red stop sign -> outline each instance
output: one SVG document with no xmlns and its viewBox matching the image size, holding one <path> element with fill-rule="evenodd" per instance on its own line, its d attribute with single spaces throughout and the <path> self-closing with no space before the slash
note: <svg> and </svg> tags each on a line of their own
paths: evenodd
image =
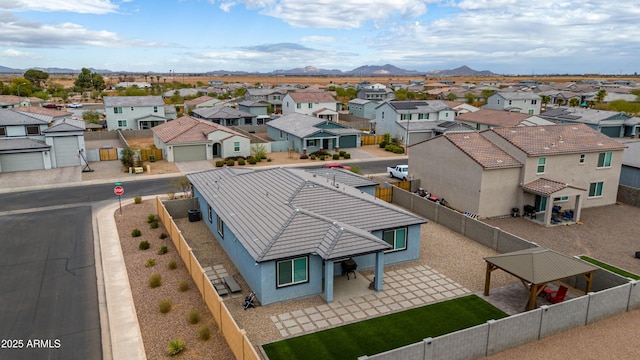
<svg viewBox="0 0 640 360">
<path fill-rule="evenodd" d="M 123 187 L 118 185 L 114 187 L 114 194 L 119 196 L 124 194 L 124 189 Z"/>
</svg>

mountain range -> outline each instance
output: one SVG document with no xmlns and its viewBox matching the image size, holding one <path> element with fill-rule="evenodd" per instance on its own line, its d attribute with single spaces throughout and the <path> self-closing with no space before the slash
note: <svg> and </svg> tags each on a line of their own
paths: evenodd
<svg viewBox="0 0 640 360">
<path fill-rule="evenodd" d="M 268 73 L 237 71 L 220 70 L 201 73 L 199 74 L 212 76 L 237 75 L 290 76 L 496 76 L 497 74 L 487 70 L 480 71 L 474 70 L 466 66 L 462 66 L 451 70 L 433 70 L 425 72 L 421 71 L 402 69 L 392 65 L 387 64 L 382 66 L 374 65 L 365 65 L 349 71 L 344 71 L 336 69 L 322 69 L 311 66 L 286 70 L 276 70 Z M 56 68 L 32 68 L 52 74 L 75 74 L 80 73 L 80 69 Z M 141 74 L 127 71 L 115 71 L 89 68 L 93 73 L 108 74 Z M 23 74 L 27 69 L 17 69 L 0 66 L 0 73 L 11 74 Z M 150 72 L 146 72 L 147 75 L 155 75 L 161 73 Z"/>
</svg>

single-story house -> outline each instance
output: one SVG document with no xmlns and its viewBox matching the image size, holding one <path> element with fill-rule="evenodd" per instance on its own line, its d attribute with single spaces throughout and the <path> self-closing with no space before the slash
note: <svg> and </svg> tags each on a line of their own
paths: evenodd
<svg viewBox="0 0 640 360">
<path fill-rule="evenodd" d="M 169 162 L 200 160 L 210 160 L 216 157 L 223 158 L 241 156 L 246 157 L 250 155 L 250 141 L 248 137 L 224 126 L 204 120 L 198 119 L 188 116 L 183 116 L 175 120 L 152 128 L 155 146 L 163 151 L 163 157 Z"/>
<path fill-rule="evenodd" d="M 202 119 L 225 126 L 252 125 L 256 125 L 256 120 L 257 116 L 253 114 L 227 106 L 217 106 L 213 107 L 193 109 L 192 116 L 196 118 Z"/>
<path fill-rule="evenodd" d="M 362 131 L 348 127 L 339 123 L 299 113 L 292 113 L 270 121 L 266 124 L 269 138 L 275 141 L 285 141 L 289 144 L 288 148 L 300 152 L 306 149 L 309 154 L 322 149 L 327 150 L 353 148 L 360 147 L 361 142 L 360 138 Z"/>
<path fill-rule="evenodd" d="M 268 304 L 320 295 L 328 302 L 333 301 L 334 277 L 341 274 L 341 264 L 352 258 L 360 269 L 375 269 L 374 289 L 381 291 L 383 283 L 384 267 L 417 259 L 420 254 L 420 226 L 427 220 L 344 184 L 327 183 L 327 179 L 301 170 L 289 168 L 274 168 L 262 170 L 231 168 L 222 168 L 186 175 L 193 186 L 193 193 L 198 202 L 205 223 L 262 304 Z"/>
</svg>

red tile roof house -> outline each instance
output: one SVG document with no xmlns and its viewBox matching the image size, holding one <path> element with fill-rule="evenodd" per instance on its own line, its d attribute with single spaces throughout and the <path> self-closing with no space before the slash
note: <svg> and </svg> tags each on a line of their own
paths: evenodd
<svg viewBox="0 0 640 360">
<path fill-rule="evenodd" d="M 419 178 L 424 189 L 434 195 L 445 198 L 452 208 L 486 218 L 510 215 L 513 208 L 523 209 L 526 204 L 535 207 L 536 218 L 549 226 L 552 221 L 553 206 L 561 206 L 563 210 L 574 210 L 573 221 L 579 221 L 581 208 L 615 204 L 625 145 L 585 125 L 572 123 L 571 125 L 529 126 L 496 128 L 479 132 L 449 133 L 412 145 L 409 152 L 409 167 L 414 178 Z"/>
<path fill-rule="evenodd" d="M 152 128 L 155 146 L 163 151 L 163 157 L 169 162 L 201 160 L 211 160 L 217 157 L 223 158 L 241 156 L 246 157 L 250 155 L 250 141 L 248 137 L 222 125 L 188 116 L 184 116 L 170 122 L 162 124 Z"/>
</svg>

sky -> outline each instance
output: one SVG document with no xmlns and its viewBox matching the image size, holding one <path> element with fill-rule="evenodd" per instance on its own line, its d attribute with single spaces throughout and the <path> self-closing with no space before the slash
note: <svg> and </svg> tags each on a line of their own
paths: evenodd
<svg viewBox="0 0 640 360">
<path fill-rule="evenodd" d="M 390 64 L 406 70 L 428 71 L 453 69 L 465 65 L 475 70 L 486 70 L 506 75 L 581 74 L 632 74 L 640 71 L 640 0 L 634 0 L 354 0 L 11 0 L 0 0 L 0 66 L 19 69 L 59 67 L 77 70 L 87 68 L 116 71 L 174 73 L 200 73 L 219 70 L 257 72 L 267 72 L 312 66 L 316 68 L 349 71 L 361 66 Z"/>
</svg>

